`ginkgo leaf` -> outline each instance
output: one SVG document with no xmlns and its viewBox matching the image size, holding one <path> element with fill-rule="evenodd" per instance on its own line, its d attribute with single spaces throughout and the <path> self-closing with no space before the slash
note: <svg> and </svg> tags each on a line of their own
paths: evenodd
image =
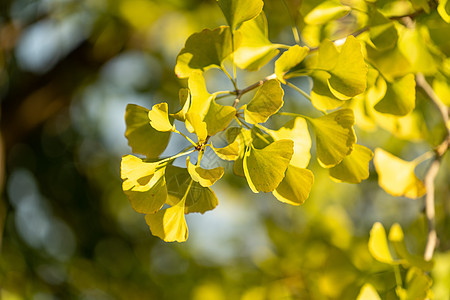
<svg viewBox="0 0 450 300">
<path fill-rule="evenodd" d="M 240 144 L 238 139 L 235 139 L 232 143 L 222 148 L 218 148 L 214 147 L 211 143 L 211 147 L 219 158 L 223 159 L 224 160 L 232 161 L 237 159 L 239 155 Z"/>
<path fill-rule="evenodd" d="M 450 23 L 450 1 L 448 0 L 441 0 L 438 5 L 437 10 L 442 19 L 447 23 Z"/>
<path fill-rule="evenodd" d="M 168 131 L 172 131 L 174 127 L 170 122 L 169 119 L 168 111 L 168 107 L 167 103 L 163 103 L 155 104 L 152 108 L 148 113 L 148 117 L 150 121 L 150 125 L 155 129 L 159 131 L 165 132 Z"/>
<path fill-rule="evenodd" d="M 334 179 L 338 181 L 342 181 L 352 183 L 359 183 L 369 177 L 369 163 L 373 156 L 373 152 L 368 148 L 361 145 L 355 144 L 352 152 L 347 156 L 337 165 L 329 169 L 330 176 Z"/>
<path fill-rule="evenodd" d="M 164 151 L 168 144 L 171 132 L 160 132 L 156 130 L 150 125 L 148 115 L 149 110 L 140 106 L 128 103 L 125 114 L 125 120 L 127 128 L 124 136 L 127 138 L 129 146 L 131 147 L 133 152 L 145 155 L 149 158 L 156 158 Z"/>
<path fill-rule="evenodd" d="M 263 11 L 258 17 L 242 24 L 238 31 L 241 35 L 241 42 L 239 48 L 237 48 L 234 54 L 234 61 L 239 68 L 254 71 L 259 69 L 266 64 L 280 52 L 277 49 L 278 45 L 270 42 L 268 38 L 268 27 L 266 18 Z"/>
<path fill-rule="evenodd" d="M 188 236 L 188 229 L 185 218 L 184 211 L 184 207 L 185 201 L 183 198 L 179 203 L 169 208 L 158 211 L 156 214 L 147 214 L 145 217 L 146 222 L 151 230 L 152 234 L 162 239 L 167 242 L 183 242 L 187 240 Z"/>
<path fill-rule="evenodd" d="M 208 135 L 212 136 L 216 134 L 221 131 L 225 130 L 236 115 L 236 110 L 234 107 L 221 105 L 216 103 L 216 102 L 213 98 L 210 102 L 209 108 L 204 118 L 205 124 L 206 122 Z"/>
<path fill-rule="evenodd" d="M 379 50 L 372 47 L 368 44 L 366 44 L 367 57 L 368 61 L 376 67 L 376 69 L 380 71 L 385 79 L 392 82 L 398 78 L 406 75 L 411 72 L 411 65 L 405 56 L 399 49 L 398 47 L 394 47 L 390 49 Z"/>
<path fill-rule="evenodd" d="M 177 57 L 177 62 L 175 68 L 175 72 L 178 77 L 183 78 L 188 77 L 196 70 L 204 71 L 212 67 L 220 67 L 224 59 L 233 52 L 231 36 L 232 37 L 230 29 L 228 26 L 222 26 L 213 30 L 205 29 L 201 32 L 192 34 L 186 41 L 184 48 L 180 52 Z"/>
<path fill-rule="evenodd" d="M 418 198 L 424 195 L 426 191 L 425 187 L 422 181 L 418 179 L 414 173 L 414 170 L 417 164 L 413 161 L 409 162 L 401 159 L 379 148 L 376 148 L 375 153 L 374 164 L 379 177 L 378 180 L 379 185 L 388 193 L 394 196 L 402 196 L 410 198 Z"/>
<path fill-rule="evenodd" d="M 283 105 L 283 98 L 284 92 L 278 80 L 273 79 L 267 81 L 258 89 L 256 93 L 252 99 L 245 108 L 245 121 L 251 124 L 263 123 L 267 121 L 269 117 L 277 112 Z"/>
<path fill-rule="evenodd" d="M 413 267 L 408 270 L 406 277 L 406 290 L 405 294 L 399 296 L 403 296 L 402 300 L 403 299 L 432 299 L 432 294 L 431 287 L 433 283 L 432 279 L 421 269 Z"/>
<path fill-rule="evenodd" d="M 374 258 L 379 261 L 384 263 L 391 264 L 399 264 L 401 261 L 394 260 L 389 249 L 387 240 L 386 236 L 386 232 L 382 224 L 377 221 L 373 226 L 370 232 L 369 243 L 368 242 L 369 251 Z"/>
<path fill-rule="evenodd" d="M 291 165 L 298 168 L 305 168 L 308 166 L 311 156 L 310 152 L 311 148 L 311 139 L 305 119 L 301 118 L 295 118 L 284 125 L 278 130 L 269 130 L 269 132 L 276 140 L 287 139 L 291 139 L 294 143 L 294 152 L 290 162 L 290 166 Z"/>
<path fill-rule="evenodd" d="M 191 104 L 189 110 L 200 115 L 202 121 L 208 111 L 211 99 L 211 96 L 207 90 L 205 80 L 203 75 L 201 72 L 195 71 L 190 76 L 188 80 L 188 86 L 190 91 L 191 99 Z"/>
<path fill-rule="evenodd" d="M 384 113 L 400 116 L 406 115 L 413 111 L 415 107 L 415 79 L 413 74 L 409 74 L 391 83 L 388 82 L 385 95 L 374 107 L 377 111 Z"/>
<path fill-rule="evenodd" d="M 219 167 L 212 169 L 204 169 L 199 166 L 193 165 L 190 161 L 189 156 L 186 161 L 187 167 L 187 169 L 191 177 L 194 181 L 199 183 L 201 186 L 206 187 L 212 186 L 214 183 L 222 177 L 224 173 L 224 169 L 223 167 Z"/>
<path fill-rule="evenodd" d="M 168 194 L 167 201 L 166 203 L 172 206 L 177 204 L 184 197 L 186 198 L 184 210 L 185 214 L 192 213 L 204 213 L 215 208 L 218 204 L 218 200 L 214 192 L 208 187 L 203 187 L 198 183 L 193 181 L 187 169 L 173 166 L 167 166 L 166 174 L 166 178 Z"/>
<path fill-rule="evenodd" d="M 300 63 L 305 58 L 309 51 L 309 47 L 301 47 L 298 45 L 294 45 L 285 52 L 280 56 L 275 63 L 275 73 L 277 77 L 282 83 L 287 84 L 284 78 L 284 74 Z"/>
<path fill-rule="evenodd" d="M 346 102 L 343 100 L 337 99 L 330 90 L 328 86 L 328 81 L 331 76 L 330 74 L 324 71 L 314 71 L 311 75 L 313 82 L 313 88 L 311 92 L 311 101 L 314 107 L 324 112 L 328 110 L 335 109 L 342 106 Z"/>
<path fill-rule="evenodd" d="M 369 33 L 370 39 L 375 47 L 380 50 L 393 48 L 396 44 L 398 39 L 398 34 L 393 22 L 393 21 L 387 18 L 378 11 L 379 10 L 374 9 L 371 16 L 371 24 L 369 28 Z"/>
<path fill-rule="evenodd" d="M 346 156 L 350 154 L 356 141 L 356 137 L 353 128 L 355 122 L 353 110 L 349 109 L 342 109 L 318 118 L 308 118 L 306 119 L 313 127 L 316 138 L 317 155 L 319 163 L 324 167 L 328 168 L 336 165 L 343 160 Z"/>
<path fill-rule="evenodd" d="M 348 36 L 341 50 L 335 67 L 329 71 L 332 76 L 328 80 L 328 84 L 331 91 L 339 100 L 346 100 L 350 97 L 353 97 L 363 92 L 366 88 L 366 77 L 368 69 L 363 56 L 360 43 L 352 36 Z"/>
<path fill-rule="evenodd" d="M 290 140 L 280 140 L 274 142 L 262 149 L 255 149 L 251 144 L 246 151 L 243 160 L 243 167 L 245 176 L 250 187 L 253 192 L 258 193 L 259 191 L 270 192 L 276 188 L 284 178 L 284 174 L 289 164 L 289 162 L 293 154 L 293 142 Z"/>
<path fill-rule="evenodd" d="M 314 179 L 313 173 L 310 170 L 302 168 L 298 168 L 292 165 L 289 165 L 285 173 L 285 176 L 281 182 L 276 188 L 273 192 L 273 194 L 279 201 L 293 205 L 301 205 L 308 198 Z"/>
<path fill-rule="evenodd" d="M 188 112 L 186 115 L 186 121 L 192 126 L 194 134 L 195 132 L 196 134 L 198 139 L 198 143 L 201 144 L 205 142 L 208 135 L 206 123 L 202 121 L 199 114 L 194 112 Z"/>
<path fill-rule="evenodd" d="M 244 22 L 253 19 L 261 13 L 264 4 L 262 0 L 218 0 L 219 7 L 220 7 L 228 23 L 232 29 L 236 29 L 238 27 Z"/>
<path fill-rule="evenodd" d="M 327 70 L 328 71 L 334 69 L 338 61 L 339 56 L 339 52 L 335 44 L 331 41 L 327 39 L 326 39 L 321 42 L 321 43 L 318 49 L 317 64 L 317 69 L 323 70 Z"/>
<path fill-rule="evenodd" d="M 179 91 L 179 101 L 181 106 L 181 110 L 174 114 L 171 114 L 174 118 L 180 121 L 184 122 L 186 118 L 186 113 L 187 113 L 189 109 L 191 104 L 190 95 L 189 89 L 185 88 L 181 88 Z"/>
<path fill-rule="evenodd" d="M 167 196 L 167 192 L 165 178 L 165 167 L 157 162 L 153 163 L 148 163 L 141 161 L 143 160 L 131 155 L 127 155 L 122 158 L 121 167 L 121 177 L 123 181 L 122 187 L 124 192 L 127 196 L 134 210 L 140 213 L 154 213 L 160 209 L 165 203 Z"/>
<path fill-rule="evenodd" d="M 417 267 L 425 271 L 430 271 L 433 266 L 433 262 L 425 260 L 422 255 L 414 255 L 410 253 L 407 249 L 404 239 L 404 235 L 401 227 L 398 223 L 394 223 L 391 227 L 388 237 L 389 240 L 396 252 L 399 257 L 404 259 L 407 263 L 406 262 L 406 267 L 413 266 Z"/>
<path fill-rule="evenodd" d="M 364 284 L 360 291 L 360 292 L 356 299 L 359 300 L 381 300 L 381 299 L 379 295 L 375 289 L 370 283 L 365 283 L 367 284 Z"/>
<path fill-rule="evenodd" d="M 305 23 L 315 25 L 319 25 L 324 24 L 333 20 L 339 19 L 347 14 L 351 11 L 351 7 L 342 5 L 339 1 L 328 0 L 322 2 L 307 14 L 304 19 Z"/>
</svg>

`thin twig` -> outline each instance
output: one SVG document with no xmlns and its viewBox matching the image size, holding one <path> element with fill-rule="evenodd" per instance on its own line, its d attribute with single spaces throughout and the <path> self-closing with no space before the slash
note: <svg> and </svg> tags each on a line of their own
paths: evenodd
<svg viewBox="0 0 450 300">
<path fill-rule="evenodd" d="M 233 93 L 237 94 L 236 95 L 236 98 L 233 104 L 233 107 L 236 107 L 238 104 L 240 100 L 241 96 L 248 92 L 249 92 L 254 89 L 257 88 L 265 83 L 265 82 L 276 78 L 276 74 L 274 73 L 257 82 L 241 90 L 236 89 Z"/>
</svg>

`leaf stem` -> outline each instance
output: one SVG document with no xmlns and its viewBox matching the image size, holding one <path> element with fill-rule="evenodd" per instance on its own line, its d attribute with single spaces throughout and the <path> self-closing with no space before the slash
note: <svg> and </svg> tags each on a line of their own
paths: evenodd
<svg viewBox="0 0 450 300">
<path fill-rule="evenodd" d="M 402 288 L 403 286 L 402 279 L 401 277 L 399 265 L 395 265 L 393 266 L 394 270 L 395 278 L 397 287 Z"/>
<path fill-rule="evenodd" d="M 311 101 L 311 97 L 305 92 L 301 89 L 291 83 L 286 81 L 286 85 L 294 89 L 301 94 L 307 99 L 310 101 Z"/>
<path fill-rule="evenodd" d="M 413 159 L 412 162 L 417 165 L 418 165 L 427 160 L 433 157 L 433 153 L 432 151 L 428 151 Z"/>
<path fill-rule="evenodd" d="M 199 146 L 198 145 L 187 136 L 181 132 L 174 128 L 172 131 L 181 135 L 186 139 L 195 147 Z"/>
<path fill-rule="evenodd" d="M 192 153 L 196 150 L 194 149 L 186 152 L 181 152 L 175 155 L 164 159 L 158 162 L 160 164 L 168 161 L 173 160 L 179 157 L 191 154 Z"/>
<path fill-rule="evenodd" d="M 287 10 L 290 17 L 291 23 L 291 28 L 295 42 L 296 44 L 300 45 L 300 38 L 298 29 L 296 23 L 296 18 L 292 15 L 291 10 L 288 5 L 286 1 L 287 0 L 284 0 L 282 1 Z"/>
<path fill-rule="evenodd" d="M 235 90 L 238 91 L 238 89 L 236 81 L 229 73 L 224 66 L 220 66 L 221 70 L 225 73 L 232 83 L 234 87 Z"/>
</svg>

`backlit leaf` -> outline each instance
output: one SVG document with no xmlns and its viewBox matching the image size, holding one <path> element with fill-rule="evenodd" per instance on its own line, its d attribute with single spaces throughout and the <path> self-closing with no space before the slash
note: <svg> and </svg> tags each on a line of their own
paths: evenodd
<svg viewBox="0 0 450 300">
<path fill-rule="evenodd" d="M 346 102 L 343 100 L 337 99 L 330 90 L 328 86 L 328 81 L 331 76 L 330 74 L 324 71 L 314 71 L 311 75 L 313 82 L 313 88 L 311 92 L 311 101 L 314 107 L 324 112 L 328 110 L 332 110 L 342 106 Z"/>
<path fill-rule="evenodd" d="M 179 91 L 179 101 L 181 106 L 181 110 L 174 114 L 171 114 L 174 118 L 180 121 L 184 122 L 186 118 L 186 114 L 190 108 L 191 102 L 189 89 L 185 88 L 181 88 Z"/>
<path fill-rule="evenodd" d="M 295 45 L 291 47 L 280 56 L 275 63 L 275 73 L 277 77 L 281 82 L 285 84 L 286 82 L 284 78 L 284 74 L 300 63 L 305 58 L 309 51 L 309 47 L 300 47 L 299 45 Z"/>
<path fill-rule="evenodd" d="M 192 112 L 188 112 L 186 115 L 186 119 L 192 127 L 194 132 L 196 133 L 198 139 L 198 143 L 201 144 L 205 142 L 208 134 L 207 130 L 207 126 L 205 122 L 202 121 L 198 113 Z"/>
<path fill-rule="evenodd" d="M 245 121 L 251 124 L 263 123 L 267 121 L 270 116 L 274 114 L 282 107 L 283 103 L 283 98 L 284 92 L 278 80 L 272 79 L 273 80 L 266 81 L 257 91 L 255 95 L 245 108 Z"/>
<path fill-rule="evenodd" d="M 298 168 L 292 165 L 289 165 L 286 171 L 285 176 L 281 182 L 276 188 L 273 192 L 274 195 L 279 201 L 293 205 L 301 205 L 308 198 L 314 179 L 313 173 L 310 170 L 302 168 Z"/>
<path fill-rule="evenodd" d="M 446 23 L 450 23 L 450 1 L 448 0 L 441 0 L 438 5 L 437 10 L 439 14 Z"/>
<path fill-rule="evenodd" d="M 148 225 L 153 235 L 157 236 L 167 242 L 183 242 L 187 240 L 188 236 L 188 229 L 185 218 L 184 213 L 184 208 L 185 200 L 183 199 L 177 204 L 169 208 L 158 211 L 156 214 L 147 214 L 145 217 L 146 222 Z"/>
<path fill-rule="evenodd" d="M 294 143 L 294 152 L 289 165 L 299 168 L 305 168 L 308 166 L 311 156 L 310 152 L 311 148 L 311 139 L 305 119 L 301 118 L 295 118 L 284 125 L 278 130 L 269 130 L 269 132 L 276 140 L 287 139 L 291 139 Z"/>
<path fill-rule="evenodd" d="M 237 159 L 239 155 L 239 150 L 240 148 L 238 139 L 237 139 L 230 144 L 222 148 L 217 148 L 212 145 L 211 146 L 211 147 L 219 158 L 223 159 L 224 160 L 232 161 Z"/>
<path fill-rule="evenodd" d="M 280 140 L 274 142 L 262 149 L 255 149 L 252 145 L 248 146 L 243 161 L 243 167 L 245 176 L 250 187 L 253 192 L 258 193 L 259 191 L 270 192 L 276 188 L 284 178 L 284 174 L 289 164 L 289 162 L 293 154 L 293 142 L 290 140 Z"/>
<path fill-rule="evenodd" d="M 143 160 L 132 155 L 127 155 L 122 158 L 121 167 L 121 177 L 123 181 L 122 187 L 130 202 L 133 209 L 140 213 L 154 213 L 162 207 L 166 200 L 167 196 L 167 192 L 165 178 L 165 167 L 160 165 L 158 162 L 150 163 L 143 162 Z"/>
<path fill-rule="evenodd" d="M 267 20 L 263 11 L 258 17 L 243 24 L 238 31 L 241 35 L 241 42 L 239 48 L 237 48 L 234 54 L 234 59 L 236 64 L 239 68 L 254 71 L 259 69 L 266 64 L 280 52 L 277 49 L 278 45 L 271 43 L 268 38 L 268 29 Z"/>
<path fill-rule="evenodd" d="M 175 72 L 179 78 L 183 78 L 188 77 L 196 70 L 204 71 L 212 67 L 220 67 L 225 58 L 232 53 L 231 30 L 226 26 L 222 26 L 213 30 L 205 29 L 201 32 L 192 34 L 186 41 L 185 47 L 180 52 L 177 57 L 177 62 L 175 68 Z"/>
<path fill-rule="evenodd" d="M 224 172 L 224 168 L 223 167 L 219 167 L 212 169 L 204 169 L 199 166 L 194 165 L 190 162 L 189 157 L 186 159 L 187 169 L 191 177 L 194 181 L 199 183 L 200 185 L 204 187 L 208 187 L 212 185 L 223 176 Z"/>
<path fill-rule="evenodd" d="M 382 224 L 377 221 L 373 226 L 370 232 L 369 242 L 368 244 L 371 255 L 377 260 L 384 263 L 391 264 L 397 264 L 400 262 L 393 259 L 389 249 L 386 236 L 386 232 Z"/>
<path fill-rule="evenodd" d="M 170 138 L 170 132 L 160 132 L 156 130 L 150 125 L 148 115 L 149 110 L 140 106 L 128 103 L 125 114 L 125 120 L 127 128 L 125 134 L 129 145 L 132 149 L 132 152 L 145 155 L 149 158 L 156 158 L 165 150 Z"/>
<path fill-rule="evenodd" d="M 241 24 L 246 21 L 253 19 L 261 13 L 264 4 L 262 0 L 218 0 L 219 7 L 220 7 L 228 23 L 232 29 L 236 29 Z"/>
<path fill-rule="evenodd" d="M 398 34 L 393 22 L 380 13 L 379 11 L 375 9 L 372 14 L 371 19 L 371 23 L 370 27 L 369 32 L 370 39 L 375 47 L 380 50 L 385 49 L 393 48 L 396 44 L 398 39 Z"/>
<path fill-rule="evenodd" d="M 409 162 L 401 159 L 379 148 L 376 148 L 375 153 L 374 164 L 379 176 L 378 181 L 379 185 L 388 193 L 394 196 L 402 196 L 410 198 L 418 198 L 424 195 L 426 191 L 423 182 L 417 178 L 414 172 L 416 165 L 415 161 Z"/>
<path fill-rule="evenodd" d="M 377 70 L 379 70 L 387 80 L 393 82 L 396 78 L 405 76 L 410 73 L 411 67 L 412 66 L 397 46 L 390 49 L 380 50 L 373 48 L 368 44 L 366 46 L 367 54 L 367 58 L 371 64 L 375 66 Z"/>
<path fill-rule="evenodd" d="M 432 283 L 432 279 L 423 271 L 417 268 L 410 268 L 406 276 L 406 290 L 405 299 L 432 299 L 431 295 L 432 295 L 431 289 Z"/>
<path fill-rule="evenodd" d="M 155 104 L 152 108 L 148 113 L 148 117 L 150 121 L 150 125 L 155 129 L 159 131 L 165 132 L 168 131 L 172 131 L 174 127 L 170 122 L 169 119 L 168 111 L 168 107 L 167 103 L 163 103 Z"/>
<path fill-rule="evenodd" d="M 359 183 L 369 177 L 369 163 L 373 156 L 373 152 L 369 149 L 361 145 L 355 144 L 352 152 L 347 156 L 337 165 L 329 169 L 330 175 L 334 180 L 341 181 L 352 183 Z"/>
<path fill-rule="evenodd" d="M 209 108 L 204 118 L 204 122 L 206 123 L 207 127 L 208 135 L 212 136 L 221 131 L 225 130 L 236 115 L 236 110 L 234 107 L 221 105 L 216 103 L 217 102 L 213 99 L 209 103 Z"/>
<path fill-rule="evenodd" d="M 315 25 L 321 25 L 333 20 L 338 19 L 348 14 L 352 9 L 348 6 L 343 6 L 339 1 L 327 0 L 329 1 L 324 1 L 317 6 L 306 15 L 304 19 L 305 23 Z"/>
<path fill-rule="evenodd" d="M 374 287 L 369 283 L 366 283 L 361 289 L 359 294 L 356 299 L 359 300 L 381 300 L 381 299 Z"/>
<path fill-rule="evenodd" d="M 356 141 L 356 137 L 353 128 L 355 122 L 353 110 L 349 109 L 342 109 L 318 118 L 308 118 L 306 119 L 312 126 L 314 130 L 316 138 L 317 156 L 320 164 L 325 167 L 331 167 L 336 165 L 343 160 L 346 156 L 350 154 Z"/>
</svg>

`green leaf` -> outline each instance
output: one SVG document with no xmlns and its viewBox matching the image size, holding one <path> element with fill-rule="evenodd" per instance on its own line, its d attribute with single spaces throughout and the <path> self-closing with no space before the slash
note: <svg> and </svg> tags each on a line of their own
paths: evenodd
<svg viewBox="0 0 450 300">
<path fill-rule="evenodd" d="M 164 175 L 165 173 L 165 167 L 158 162 L 150 163 L 143 162 L 143 160 L 132 155 L 127 155 L 122 157 L 121 166 L 121 177 L 123 181 L 122 187 L 124 192 L 127 196 L 134 210 L 140 213 L 154 213 L 160 209 L 165 203 L 167 196 L 166 184 Z"/>
<path fill-rule="evenodd" d="M 305 23 L 313 25 L 319 25 L 327 23 L 333 20 L 339 19 L 349 13 L 352 9 L 348 6 L 344 6 L 338 1 L 328 0 L 330 1 L 324 1 L 313 9 L 306 15 L 304 19 Z"/>
<path fill-rule="evenodd" d="M 284 174 L 289 164 L 289 162 L 293 154 L 293 142 L 290 140 L 280 140 L 274 142 L 262 149 L 255 149 L 251 144 L 246 150 L 243 161 L 243 167 L 245 176 L 250 187 L 253 192 L 258 193 L 259 191 L 270 192 L 276 188 L 284 178 Z"/>
<path fill-rule="evenodd" d="M 410 268 L 406 276 L 406 286 L 407 286 L 405 298 L 404 299 L 412 300 L 413 299 L 432 299 L 431 295 L 432 295 L 431 287 L 432 285 L 432 281 L 430 277 L 425 273 L 421 270 L 417 268 Z"/>
<path fill-rule="evenodd" d="M 393 265 L 400 263 L 398 260 L 394 260 L 390 252 L 388 245 L 386 236 L 386 232 L 382 224 L 377 221 L 373 226 L 370 232 L 369 242 L 368 247 L 369 245 L 369 251 L 374 258 L 379 261 L 385 263 Z"/>
<path fill-rule="evenodd" d="M 214 183 L 222 177 L 224 173 L 224 169 L 223 167 L 219 167 L 212 169 L 204 169 L 199 166 L 196 166 L 191 163 L 189 157 L 186 159 L 187 169 L 191 177 L 194 181 L 199 183 L 201 186 L 206 187 L 212 186 Z"/>
<path fill-rule="evenodd" d="M 388 81 L 395 81 L 396 78 L 405 76 L 410 73 L 411 65 L 403 54 L 397 46 L 391 49 L 379 50 L 372 48 L 368 43 L 366 46 L 367 58 L 371 64 L 373 64 L 376 69 L 379 70 Z"/>
<path fill-rule="evenodd" d="M 309 196 L 314 179 L 313 173 L 310 170 L 302 168 L 298 168 L 292 165 L 288 165 L 285 176 L 281 182 L 276 188 L 273 192 L 273 194 L 279 201 L 293 205 L 302 205 Z"/>
<path fill-rule="evenodd" d="M 147 214 L 145 217 L 146 222 L 151 230 L 152 234 L 162 239 L 167 242 L 183 242 L 187 240 L 188 236 L 188 229 L 185 218 L 184 213 L 184 206 L 185 202 L 184 199 L 177 204 L 169 208 L 158 211 L 156 214 Z"/>
<path fill-rule="evenodd" d="M 359 183 L 369 177 L 369 163 L 373 156 L 373 152 L 368 148 L 361 145 L 355 144 L 352 152 L 347 156 L 337 165 L 329 169 L 330 176 L 334 179 L 338 181 L 342 181 L 352 183 Z"/>
<path fill-rule="evenodd" d="M 207 126 L 205 122 L 202 121 L 199 114 L 194 112 L 188 112 L 186 115 L 186 120 L 192 127 L 197 136 L 199 144 L 203 144 L 206 140 L 208 134 L 207 130 Z"/>
<path fill-rule="evenodd" d="M 313 88 L 311 92 L 311 102 L 315 108 L 324 112 L 328 110 L 332 110 L 342 106 L 346 102 L 343 100 L 337 99 L 330 90 L 328 86 L 328 81 L 331 76 L 330 74 L 324 71 L 314 71 L 311 75 L 313 82 Z"/>
<path fill-rule="evenodd" d="M 175 127 L 170 123 L 169 118 L 168 111 L 168 107 L 167 103 L 163 103 L 155 104 L 152 108 L 148 113 L 148 117 L 150 121 L 150 125 L 155 129 L 159 131 L 164 132 L 172 131 Z"/>
<path fill-rule="evenodd" d="M 238 31 L 241 35 L 241 42 L 239 48 L 237 48 L 234 54 L 234 59 L 237 66 L 242 69 L 246 69 L 252 71 L 256 71 L 266 64 L 280 52 L 276 49 L 279 45 L 271 43 L 268 38 L 268 29 L 267 20 L 263 11 L 258 17 L 243 24 Z"/>
<path fill-rule="evenodd" d="M 245 121 L 251 124 L 263 123 L 267 121 L 269 117 L 277 112 L 283 105 L 283 98 L 284 92 L 278 80 L 273 79 L 265 82 L 257 91 L 255 95 L 249 103 L 245 108 Z"/>
<path fill-rule="evenodd" d="M 357 296 L 357 300 L 381 300 L 381 299 L 374 287 L 369 283 L 366 283 L 361 289 L 359 295 Z"/>
<path fill-rule="evenodd" d="M 310 152 L 311 148 L 311 138 L 309 133 L 307 124 L 305 119 L 301 118 L 295 118 L 284 125 L 278 130 L 267 130 L 273 136 L 275 140 L 287 139 L 291 139 L 294 143 L 294 152 L 289 165 L 299 168 L 305 168 L 308 166 L 311 156 Z"/>
<path fill-rule="evenodd" d="M 149 110 L 140 106 L 132 104 L 128 104 L 126 108 L 125 116 L 126 128 L 125 137 L 127 138 L 129 146 L 132 148 L 132 152 L 142 154 L 149 158 L 156 158 L 164 151 L 168 144 L 171 132 L 160 132 L 156 130 L 150 125 L 148 115 Z"/>
<path fill-rule="evenodd" d="M 213 30 L 205 29 L 199 33 L 195 33 L 186 40 L 185 47 L 180 52 L 177 57 L 177 62 L 175 68 L 175 72 L 178 77 L 183 78 L 188 77 L 196 70 L 206 71 L 208 69 L 214 67 L 220 67 L 225 58 L 233 52 L 230 28 L 226 26 L 222 26 Z"/>
<path fill-rule="evenodd" d="M 433 261 L 425 261 L 423 257 L 418 255 L 412 255 L 407 249 L 404 239 L 404 235 L 401 227 L 397 222 L 391 227 L 388 238 L 395 250 L 399 257 L 404 259 L 408 263 L 405 263 L 406 267 L 413 266 L 417 267 L 425 271 L 430 271 L 433 266 Z"/>
<path fill-rule="evenodd" d="M 419 10 L 423 9 L 427 14 L 430 13 L 430 6 L 427 0 L 411 0 L 411 4 L 412 3 L 415 10 Z"/>
<path fill-rule="evenodd" d="M 339 52 L 335 44 L 331 41 L 327 39 L 326 39 L 321 42 L 321 43 L 318 49 L 317 65 L 317 69 L 327 70 L 327 71 L 331 70 L 335 68 L 339 58 Z"/>
<path fill-rule="evenodd" d="M 198 183 L 193 181 L 187 169 L 185 168 L 181 168 L 169 165 L 166 171 L 166 178 L 168 194 L 167 202 L 166 203 L 172 206 L 178 203 L 186 196 L 184 212 L 185 214 L 192 213 L 204 213 L 215 208 L 218 204 L 218 200 L 214 192 L 208 187 L 203 187 Z M 186 194 L 189 187 L 189 191 Z"/>
<path fill-rule="evenodd" d="M 278 79 L 284 84 L 287 84 L 284 78 L 284 74 L 299 64 L 305 58 L 309 51 L 309 47 L 300 47 L 299 45 L 295 45 L 291 47 L 280 56 L 275 63 L 275 73 Z"/>
<path fill-rule="evenodd" d="M 208 136 L 212 136 L 221 131 L 225 130 L 236 115 L 236 110 L 234 107 L 221 105 L 216 103 L 213 98 L 210 102 L 209 108 L 204 118 L 204 122 L 205 122 L 207 126 Z"/>
<path fill-rule="evenodd" d="M 354 36 L 348 36 L 341 50 L 335 67 L 328 72 L 332 75 L 328 80 L 328 84 L 331 91 L 339 100 L 346 100 L 357 95 L 362 93 L 366 88 L 367 65 L 365 63 L 360 44 Z"/>
<path fill-rule="evenodd" d="M 380 50 L 393 48 L 396 44 L 398 39 L 398 34 L 393 22 L 380 13 L 378 10 L 374 9 L 370 20 L 371 24 L 369 29 L 369 33 L 370 39 L 375 47 Z"/>
<path fill-rule="evenodd" d="M 317 156 L 319 163 L 324 167 L 328 168 L 336 165 L 342 161 L 346 156 L 350 154 L 356 141 L 356 137 L 353 128 L 355 122 L 353 110 L 349 109 L 342 109 L 318 118 L 307 118 L 314 130 L 316 138 Z"/>
<path fill-rule="evenodd" d="M 240 150 L 239 152 L 240 146 L 240 144 L 238 139 L 236 139 L 230 144 L 222 148 L 215 148 L 211 143 L 211 147 L 219 158 L 230 161 L 236 160 L 239 156 Z"/>
<path fill-rule="evenodd" d="M 375 151 L 374 165 L 378 174 L 378 184 L 388 193 L 397 197 L 402 196 L 410 198 L 418 198 L 424 195 L 426 191 L 425 187 L 422 181 L 415 176 L 414 171 L 417 163 L 413 161 L 411 162 L 405 161 L 379 148 L 378 147 Z"/>
<path fill-rule="evenodd" d="M 218 0 L 219 7 L 220 7 L 228 23 L 232 29 L 236 29 L 238 27 L 244 22 L 252 19 L 258 16 L 261 12 L 264 4 L 262 0 Z"/>
</svg>

